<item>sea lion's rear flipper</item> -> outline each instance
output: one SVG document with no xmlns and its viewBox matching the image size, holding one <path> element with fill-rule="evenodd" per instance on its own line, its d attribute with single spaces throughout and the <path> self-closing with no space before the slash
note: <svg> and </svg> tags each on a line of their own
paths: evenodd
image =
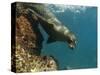
<svg viewBox="0 0 100 75">
<path fill-rule="evenodd" d="M 52 37 L 49 36 L 48 40 L 47 41 L 48 44 L 56 41 L 56 39 Z"/>
</svg>

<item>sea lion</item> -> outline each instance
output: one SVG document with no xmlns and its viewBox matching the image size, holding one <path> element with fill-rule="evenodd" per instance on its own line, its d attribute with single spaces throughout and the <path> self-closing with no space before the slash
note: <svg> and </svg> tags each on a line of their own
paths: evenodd
<svg viewBox="0 0 100 75">
<path fill-rule="evenodd" d="M 70 48 L 73 48 L 71 49 L 75 48 L 76 44 L 76 38 L 73 32 L 66 26 L 62 24 L 50 10 L 46 8 L 45 4 L 29 4 L 31 5 L 26 5 L 28 8 L 28 12 L 29 10 L 31 14 L 32 13 L 34 16 L 35 14 L 38 19 L 39 24 L 40 23 L 43 28 L 47 33 L 49 35 L 47 43 L 51 43 L 57 41 L 67 41 Z"/>
</svg>

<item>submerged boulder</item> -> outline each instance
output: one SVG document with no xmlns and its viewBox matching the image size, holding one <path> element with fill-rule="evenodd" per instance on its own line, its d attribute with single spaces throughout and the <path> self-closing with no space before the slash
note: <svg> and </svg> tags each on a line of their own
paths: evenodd
<svg viewBox="0 0 100 75">
<path fill-rule="evenodd" d="M 38 28 L 38 26 L 34 16 L 31 19 L 28 13 L 20 13 L 20 15 L 16 16 L 16 21 L 15 25 L 16 23 L 15 32 L 15 45 L 12 44 L 12 55 L 11 55 L 12 57 L 11 58 L 12 71 L 14 71 L 18 73 L 23 72 L 35 72 L 48 71 L 57 70 L 57 65 L 55 61 L 52 57 L 48 56 L 41 56 L 40 53 L 41 55 L 41 50 L 42 46 L 43 38 Z"/>
</svg>

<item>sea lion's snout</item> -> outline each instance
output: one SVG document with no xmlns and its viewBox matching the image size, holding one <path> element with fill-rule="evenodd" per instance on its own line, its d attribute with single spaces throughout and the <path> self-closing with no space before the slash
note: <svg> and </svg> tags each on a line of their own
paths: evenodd
<svg viewBox="0 0 100 75">
<path fill-rule="evenodd" d="M 69 47 L 72 49 L 74 49 L 76 45 L 76 41 L 71 42 L 69 43 Z"/>
<path fill-rule="evenodd" d="M 68 42 L 70 48 L 73 49 L 76 47 L 76 38 L 74 34 L 70 32 L 67 36 L 68 36 L 67 42 Z"/>
</svg>

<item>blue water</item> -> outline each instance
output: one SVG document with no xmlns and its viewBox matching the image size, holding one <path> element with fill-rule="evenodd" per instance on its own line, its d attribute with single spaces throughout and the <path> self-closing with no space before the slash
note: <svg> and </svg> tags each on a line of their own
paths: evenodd
<svg viewBox="0 0 100 75">
<path fill-rule="evenodd" d="M 42 51 L 41 55 L 48 55 L 52 56 L 56 59 L 59 66 L 60 71 L 61 70 L 68 69 L 73 69 L 90 68 L 96 68 L 97 66 L 97 8 L 95 7 L 86 7 L 85 5 L 85 9 L 84 11 L 80 8 L 76 10 L 75 8 L 70 10 L 70 8 L 65 10 L 65 11 L 60 13 L 60 12 L 58 13 L 54 12 L 51 10 L 61 22 L 72 30 L 75 34 L 77 38 L 77 42 L 78 41 L 75 49 L 73 50 L 71 50 L 68 46 L 66 42 L 59 42 L 59 41 L 49 44 L 46 43 L 46 42 L 48 38 L 48 36 L 45 31 L 41 28 L 42 36 L 43 34 L 45 41 L 44 39 Z M 75 7 L 77 6 L 72 6 Z M 72 11 L 73 10 L 75 11 Z"/>
</svg>

